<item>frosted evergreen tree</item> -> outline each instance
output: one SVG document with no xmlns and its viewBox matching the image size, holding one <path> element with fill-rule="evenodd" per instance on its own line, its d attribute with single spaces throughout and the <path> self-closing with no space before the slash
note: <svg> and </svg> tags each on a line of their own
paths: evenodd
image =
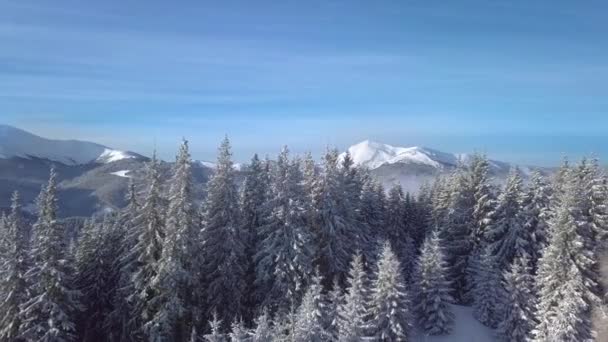
<svg viewBox="0 0 608 342">
<path fill-rule="evenodd" d="M 563 192 L 558 201 L 558 206 L 550 223 L 550 236 L 549 243 L 539 262 L 536 283 L 539 289 L 537 315 L 539 322 L 533 331 L 534 341 L 592 341 L 594 334 L 591 323 L 592 311 L 592 305 L 599 302 L 599 298 L 593 290 L 596 285 L 592 271 L 596 262 L 592 251 L 587 249 L 585 242 L 586 237 L 582 235 L 581 225 L 585 224 L 582 211 L 582 190 L 575 174 L 569 172 L 565 183 L 562 188 Z"/>
<path fill-rule="evenodd" d="M 593 232 L 598 238 L 600 241 L 600 250 L 606 248 L 606 241 L 608 241 L 608 179 L 605 173 L 596 169 L 595 174 L 589 185 L 589 191 L 590 207 L 589 212 L 591 228 Z"/>
<path fill-rule="evenodd" d="M 337 318 L 337 322 L 339 334 L 338 341 L 345 342 L 353 342 L 360 341 L 365 335 L 367 327 L 367 321 L 369 313 L 367 303 L 369 299 L 368 282 L 365 272 L 361 254 L 357 253 L 351 262 L 349 274 L 347 281 L 348 285 L 343 303 L 339 306 Z"/>
<path fill-rule="evenodd" d="M 524 228 L 524 221 L 522 217 L 522 201 L 523 197 L 522 186 L 522 180 L 518 170 L 513 168 L 510 173 L 504 190 L 500 195 L 498 199 L 496 209 L 491 213 L 492 221 L 489 225 L 486 232 L 486 239 L 488 242 L 488 249 L 496 264 L 499 269 L 503 269 L 509 265 L 516 256 L 525 256 L 530 257 L 530 232 Z"/>
<path fill-rule="evenodd" d="M 261 315 L 256 318 L 255 323 L 255 328 L 252 334 L 252 342 L 267 342 L 272 341 L 272 337 L 273 331 L 271 319 L 268 311 L 264 309 Z"/>
<path fill-rule="evenodd" d="M 411 335 L 412 325 L 410 309 L 410 302 L 405 283 L 402 275 L 400 262 L 388 243 L 385 243 L 378 263 L 378 272 L 374 280 L 373 285 L 371 305 L 370 311 L 371 315 L 371 328 L 375 337 L 380 341 L 409 341 Z"/>
<path fill-rule="evenodd" d="M 85 310 L 78 323 L 80 327 L 79 335 L 81 341 L 97 341 L 104 338 L 106 334 L 103 324 L 112 310 L 113 298 L 116 288 L 117 274 L 112 267 L 118 251 L 119 241 L 116 237 L 115 226 L 112 219 L 107 214 L 102 222 L 98 223 L 91 221 L 85 223 L 76 250 L 76 275 L 75 284 L 82 294 L 82 300 Z"/>
<path fill-rule="evenodd" d="M 449 197 L 440 200 L 448 202 L 446 217 L 439 226 L 440 237 L 446 241 L 450 241 L 444 247 L 446 258 L 452 273 L 450 280 L 454 289 L 453 295 L 458 303 L 467 303 L 470 299 L 471 284 L 466 273 L 469 267 L 469 259 L 474 250 L 474 245 L 471 237 L 473 225 L 472 221 L 474 204 L 474 193 L 472 189 L 469 174 L 463 165 L 449 177 L 445 185 L 449 192 Z M 439 205 L 445 206 L 444 202 Z M 443 192 L 447 190 L 439 190 Z"/>
<path fill-rule="evenodd" d="M 406 204 L 404 194 L 400 185 L 396 185 L 390 190 L 387 202 L 386 217 L 386 238 L 390 243 L 398 258 L 403 268 L 405 279 L 410 279 L 416 254 L 414 242 L 408 230 L 408 219 L 406 216 Z"/>
<path fill-rule="evenodd" d="M 39 207 L 38 218 L 34 226 L 36 241 L 32 253 L 36 262 L 26 275 L 28 281 L 33 284 L 32 295 L 28 301 L 21 306 L 20 314 L 22 321 L 19 331 L 19 335 L 29 341 L 72 341 L 75 336 L 75 315 L 83 308 L 79 302 L 80 292 L 72 288 L 71 282 L 73 275 L 72 265 L 67 262 L 68 258 L 67 252 L 68 248 L 63 227 L 57 220 L 57 175 L 54 169 L 51 169 L 49 182 L 39 197 L 38 203 Z"/>
<path fill-rule="evenodd" d="M 474 239 L 473 242 L 475 250 L 480 250 L 483 246 L 484 239 L 488 225 L 490 222 L 490 214 L 495 208 L 494 190 L 489 177 L 489 161 L 485 155 L 473 154 L 470 167 L 471 183 L 474 193 L 474 198 L 473 221 L 474 227 L 472 233 Z"/>
<path fill-rule="evenodd" d="M 205 202 L 203 227 L 202 232 L 202 257 L 203 263 L 202 272 L 206 286 L 206 305 L 209 310 L 216 310 L 220 319 L 229 321 L 235 317 L 240 317 L 243 310 L 242 306 L 246 284 L 245 277 L 247 268 L 245 254 L 247 235 L 240 224 L 239 200 L 235 180 L 235 172 L 231 158 L 232 154 L 229 140 L 226 136 L 219 148 L 215 173 L 208 183 L 208 194 Z"/>
<path fill-rule="evenodd" d="M 330 341 L 330 337 L 324 326 L 326 319 L 326 302 L 322 293 L 323 287 L 321 283 L 322 279 L 317 272 L 313 278 L 303 297 L 302 302 L 296 313 L 296 319 L 295 323 L 293 341 L 298 342 L 317 342 Z"/>
<path fill-rule="evenodd" d="M 448 278 L 449 270 L 442 249 L 442 243 L 436 231 L 431 236 L 427 237 L 423 245 L 417 265 L 415 278 L 416 282 L 415 286 L 416 294 L 415 306 L 419 325 L 427 335 L 443 335 L 451 333 L 454 322 L 454 315 L 451 310 L 450 305 L 454 301 L 450 293 L 452 290 Z"/>
<path fill-rule="evenodd" d="M 515 259 L 509 271 L 504 274 L 505 304 L 505 308 L 504 317 L 499 324 L 497 332 L 500 340 L 507 342 L 525 342 L 530 341 L 532 328 L 535 326 L 535 311 L 534 279 L 532 273 L 532 269 L 526 256 L 525 255 Z"/>
<path fill-rule="evenodd" d="M 339 312 L 340 308 L 344 305 L 344 295 L 343 290 L 340 285 L 337 277 L 333 282 L 330 290 L 327 295 L 327 312 L 325 325 L 326 329 L 330 336 L 333 341 L 337 341 L 339 337 Z"/>
<path fill-rule="evenodd" d="M 231 327 L 231 331 L 229 335 L 230 341 L 231 342 L 246 342 L 250 341 L 250 332 L 245 326 L 245 322 L 241 319 L 239 319 L 232 323 Z"/>
<path fill-rule="evenodd" d="M 152 280 L 152 287 L 157 296 L 154 304 L 159 308 L 144 326 L 148 336 L 160 336 L 164 340 L 179 341 L 186 340 L 193 325 L 193 320 L 197 312 L 196 299 L 201 296 L 194 296 L 199 287 L 196 276 L 200 266 L 197 262 L 199 226 L 196 221 L 195 206 L 193 197 L 191 161 L 188 146 L 188 142 L 184 140 L 180 147 L 170 184 L 168 209 L 166 215 L 165 234 L 161 256 L 158 262 L 157 274 Z"/>
<path fill-rule="evenodd" d="M 330 150 L 325 155 L 323 161 L 324 165 L 323 172 L 320 177 L 320 182 L 315 195 L 315 200 L 318 216 L 318 225 L 315 234 L 315 243 L 318 247 L 317 263 L 325 279 L 329 280 L 337 277 L 340 283 L 344 282 L 346 276 L 351 255 L 354 251 L 358 242 L 356 235 L 357 227 L 355 208 L 350 200 L 352 194 L 348 193 L 345 187 L 344 175 L 338 161 L 338 151 Z"/>
<path fill-rule="evenodd" d="M 268 216 L 268 206 L 267 201 L 269 193 L 268 172 L 263 162 L 259 159 L 256 153 L 252 159 L 248 168 L 241 196 L 241 214 L 243 228 L 248 236 L 245 253 L 248 264 L 246 275 L 247 279 L 246 287 L 245 308 L 248 312 L 245 313 L 246 320 L 251 321 L 253 317 L 253 311 L 257 305 L 258 300 L 255 294 L 255 280 L 256 276 L 255 259 L 255 253 L 259 250 L 263 236 L 261 230 Z"/>
<path fill-rule="evenodd" d="M 126 196 L 127 205 L 119 214 L 115 222 L 114 232 L 120 237 L 120 242 L 116 243 L 118 250 L 116 259 L 112 261 L 112 268 L 117 274 L 117 282 L 113 300 L 112 310 L 104 322 L 104 330 L 108 332 L 108 337 L 113 340 L 128 342 L 135 341 L 139 338 L 138 330 L 140 326 L 140 317 L 137 315 L 133 315 L 135 301 L 133 295 L 135 291 L 132 277 L 136 268 L 138 255 L 138 251 L 134 248 L 138 241 L 140 227 L 137 222 L 140 207 L 137 198 L 137 194 L 135 185 L 132 179 L 130 179 Z"/>
<path fill-rule="evenodd" d="M 205 340 L 208 342 L 226 342 L 225 336 L 221 333 L 222 329 L 221 328 L 222 322 L 219 318 L 218 314 L 214 312 L 212 316 L 213 317 L 211 321 L 209 323 L 210 329 L 210 333 L 204 336 Z"/>
<path fill-rule="evenodd" d="M 502 294 L 502 276 L 501 271 L 498 267 L 494 257 L 490 253 L 487 249 L 480 255 L 478 273 L 473 288 L 473 316 L 484 325 L 492 328 L 496 328 L 498 324 L 503 317 L 503 305 L 504 297 Z"/>
<path fill-rule="evenodd" d="M 20 307 L 27 301 L 30 294 L 30 285 L 27 281 L 25 275 L 31 265 L 29 254 L 29 239 L 25 223 L 22 221 L 20 200 L 18 192 L 14 192 L 11 199 L 11 211 L 5 222 L 5 238 L 7 243 L 4 258 L 0 267 L 1 274 L 0 283 L 0 341 L 19 341 L 19 333 L 21 322 Z"/>
<path fill-rule="evenodd" d="M 547 243 L 548 237 L 548 226 L 551 214 L 550 212 L 551 190 L 549 186 L 540 172 L 537 170 L 532 173 L 525 199 L 523 203 L 522 214 L 526 238 L 528 242 L 527 254 L 529 255 L 529 261 L 533 274 L 536 274 L 537 264 Z"/>
<path fill-rule="evenodd" d="M 138 328 L 145 332 L 148 339 L 153 341 L 160 336 L 151 334 L 151 330 L 144 329 L 145 324 L 151 322 L 158 309 L 158 300 L 159 294 L 153 283 L 158 274 L 160 260 L 162 253 L 162 247 L 165 234 L 164 229 L 164 220 L 163 199 L 161 195 L 161 184 L 159 164 L 155 154 L 148 165 L 146 181 L 147 191 L 142 206 L 136 219 L 138 236 L 137 242 L 133 249 L 135 261 L 132 278 L 134 293 L 129 296 L 129 300 L 134 304 L 132 316 L 139 318 L 144 326 Z"/>
<path fill-rule="evenodd" d="M 299 303 L 313 269 L 312 263 L 313 253 L 311 246 L 312 237 L 307 226 L 305 200 L 302 184 L 302 177 L 297 160 L 292 162 L 289 158 L 288 149 L 284 148 L 278 158 L 276 167 L 273 175 L 271 197 L 268 203 L 271 211 L 262 230 L 265 237 L 256 256 L 257 262 L 257 276 L 256 283 L 263 306 L 272 310 L 287 309 L 294 303 Z"/>
</svg>

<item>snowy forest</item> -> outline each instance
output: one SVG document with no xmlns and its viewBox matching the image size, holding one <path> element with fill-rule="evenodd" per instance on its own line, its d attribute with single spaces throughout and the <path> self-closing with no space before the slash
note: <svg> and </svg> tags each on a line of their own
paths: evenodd
<svg viewBox="0 0 608 342">
<path fill-rule="evenodd" d="M 497 341 L 595 341 L 593 317 L 605 313 L 607 297 L 600 275 L 600 261 L 608 241 L 608 186 L 605 172 L 596 159 L 583 159 L 576 165 L 566 162 L 550 176 L 535 171 L 526 181 L 518 169 L 513 168 L 505 184 L 498 185 L 489 177 L 489 160 L 482 154 L 475 155 L 449 175 L 423 186 L 416 194 L 405 193 L 399 185 L 387 190 L 363 168 L 355 167 L 349 155 L 340 159 L 337 150 L 328 150 L 318 165 L 311 155 L 291 156 L 286 146 L 275 159 L 253 157 L 245 169 L 245 181 L 237 181 L 228 138 L 219 147 L 216 169 L 206 186 L 204 202 L 193 199 L 192 160 L 186 140 L 181 144 L 169 179 L 161 176 L 159 159 L 151 158 L 143 185 L 129 184 L 127 205 L 124 209 L 86 221 L 76 239 L 70 239 L 57 217 L 56 175 L 54 170 L 37 200 L 38 214 L 31 225 L 23 216 L 18 192 L 13 194 L 11 211 L 0 220 L 0 341 L 154 341 L 256 341 L 342 341 L 411 341 L 415 335 L 450 335 L 454 324 L 453 305 L 471 306 L 476 320 L 495 330 Z"/>
</svg>

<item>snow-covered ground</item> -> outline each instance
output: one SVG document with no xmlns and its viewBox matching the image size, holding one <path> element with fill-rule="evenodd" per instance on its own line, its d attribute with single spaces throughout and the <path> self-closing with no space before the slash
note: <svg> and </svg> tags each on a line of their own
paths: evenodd
<svg viewBox="0 0 608 342">
<path fill-rule="evenodd" d="M 492 342 L 496 341 L 493 330 L 484 326 L 475 319 L 472 314 L 472 309 L 469 307 L 459 306 L 453 305 L 452 308 L 455 315 L 455 324 L 452 334 L 443 336 L 426 336 L 423 334 L 418 334 L 414 340 L 417 342 Z"/>
<path fill-rule="evenodd" d="M 127 178 L 131 178 L 132 177 L 126 174 L 130 172 L 130 170 L 121 170 L 119 171 L 113 172 L 110 174 L 115 175 L 121 177 Z"/>
</svg>

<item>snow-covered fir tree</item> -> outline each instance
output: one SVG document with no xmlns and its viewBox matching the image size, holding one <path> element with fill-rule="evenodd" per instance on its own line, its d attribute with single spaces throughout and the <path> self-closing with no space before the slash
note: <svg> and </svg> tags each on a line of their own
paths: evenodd
<svg viewBox="0 0 608 342">
<path fill-rule="evenodd" d="M 585 241 L 586 237 L 581 234 L 587 230 L 581 230 L 581 225 L 585 224 L 582 211 L 582 192 L 580 188 L 581 183 L 575 173 L 569 171 L 562 186 L 562 194 L 558 199 L 559 204 L 550 223 L 550 236 L 549 243 L 540 260 L 536 280 L 538 288 L 538 304 L 536 312 L 539 322 L 533 331 L 534 341 L 592 341 L 594 334 L 592 327 L 592 305 L 600 300 L 593 289 L 598 285 L 594 282 L 595 276 L 592 272 L 597 261 L 593 252 L 587 249 Z"/>
<path fill-rule="evenodd" d="M 246 342 L 250 341 L 250 333 L 249 329 L 247 329 L 243 320 L 239 319 L 237 320 L 231 324 L 231 331 L 229 335 L 230 341 L 231 342 Z"/>
<path fill-rule="evenodd" d="M 454 301 L 450 293 L 452 290 L 448 280 L 449 271 L 442 248 L 442 243 L 437 232 L 433 232 L 425 241 L 423 245 L 416 269 L 415 280 L 415 310 L 417 315 L 419 326 L 425 334 L 432 335 L 442 335 L 449 334 L 452 330 L 454 323 L 454 315 L 451 310 L 450 304 Z"/>
<path fill-rule="evenodd" d="M 416 252 L 414 242 L 408 230 L 409 226 L 406 210 L 405 196 L 400 185 L 395 185 L 390 191 L 388 197 L 386 211 L 387 218 L 386 223 L 386 241 L 390 242 L 391 246 L 398 258 L 403 268 L 405 279 L 410 279 L 415 259 Z"/>
<path fill-rule="evenodd" d="M 339 165 L 337 150 L 329 150 L 325 155 L 323 161 L 324 165 L 315 197 L 315 204 L 318 214 L 315 235 L 315 243 L 318 247 L 316 260 L 325 279 L 329 280 L 337 277 L 342 285 L 345 280 L 351 255 L 355 250 L 357 243 L 356 233 L 358 225 L 356 221 L 355 208 L 350 200 L 352 194 L 346 192 L 344 175 Z"/>
<path fill-rule="evenodd" d="M 32 253 L 36 264 L 26 273 L 27 281 L 32 285 L 32 294 L 28 301 L 21 306 L 20 314 L 22 322 L 18 334 L 27 341 L 45 341 L 49 342 L 74 340 L 76 329 L 76 315 L 82 308 L 80 301 L 80 292 L 72 288 L 73 265 L 68 262 L 68 248 L 63 227 L 57 220 L 57 175 L 54 169 L 51 169 L 49 182 L 42 192 L 38 199 L 38 218 L 34 226 L 34 232 L 36 236 L 34 247 Z"/>
<path fill-rule="evenodd" d="M 412 334 L 412 319 L 410 299 L 407 291 L 406 284 L 402 275 L 402 268 L 398 259 L 387 241 L 383 246 L 381 254 L 379 258 L 377 274 L 373 282 L 370 310 L 370 326 L 372 334 L 380 341 L 388 342 L 397 341 L 410 341 Z"/>
<path fill-rule="evenodd" d="M 498 198 L 496 208 L 493 212 L 489 213 L 491 217 L 491 223 L 487 226 L 486 237 L 489 251 L 499 269 L 505 269 L 513 260 L 517 256 L 524 256 L 530 257 L 530 237 L 524 226 L 524 220 L 521 215 L 522 209 L 523 190 L 522 179 L 517 169 L 512 169 L 508 177 L 505 188 Z"/>
<path fill-rule="evenodd" d="M 258 316 L 255 320 L 255 327 L 252 333 L 252 337 L 251 342 L 263 342 L 272 341 L 273 331 L 272 323 L 271 318 L 267 310 L 262 310 L 262 314 Z"/>
<path fill-rule="evenodd" d="M 267 307 L 273 311 L 288 309 L 291 305 L 299 303 L 313 269 L 313 255 L 310 230 L 307 226 L 305 199 L 302 184 L 302 177 L 298 160 L 290 161 L 288 149 L 284 148 L 278 158 L 276 167 L 272 179 L 271 197 L 268 204 L 271 211 L 262 228 L 264 239 L 260 244 L 256 257 L 257 261 L 257 275 L 256 284 L 263 307 Z"/>
<path fill-rule="evenodd" d="M 335 278 L 332 283 L 332 287 L 327 294 L 327 299 L 326 312 L 327 310 L 326 320 L 325 324 L 326 330 L 333 341 L 337 341 L 339 337 L 339 326 L 340 308 L 344 305 L 345 295 L 343 290 L 337 278 Z"/>
<path fill-rule="evenodd" d="M 198 308 L 196 304 L 200 296 L 195 296 L 195 292 L 199 289 L 199 280 L 197 276 L 200 265 L 197 261 L 200 229 L 195 212 L 195 205 L 193 197 L 191 159 L 188 147 L 188 142 L 184 140 L 181 144 L 174 168 L 169 192 L 162 252 L 158 262 L 157 274 L 152 280 L 152 290 L 158 294 L 155 300 L 155 304 L 158 308 L 144 327 L 149 336 L 154 336 L 160 340 L 185 341 L 189 336 Z"/>
<path fill-rule="evenodd" d="M 212 315 L 212 319 L 209 322 L 210 333 L 204 336 L 205 341 L 210 342 L 226 342 L 226 337 L 222 332 L 222 320 L 220 320 L 218 315 L 215 311 Z"/>
<path fill-rule="evenodd" d="M 245 253 L 247 262 L 246 283 L 246 294 L 244 299 L 246 312 L 243 313 L 248 321 L 253 320 L 253 311 L 258 304 L 255 294 L 255 281 L 256 275 L 255 268 L 255 254 L 259 249 L 263 236 L 261 230 L 268 215 L 269 178 L 268 171 L 264 162 L 260 160 L 256 153 L 252 158 L 247 170 L 247 174 L 243 186 L 240 199 L 241 215 L 243 229 L 247 236 Z"/>
<path fill-rule="evenodd" d="M 360 341 L 365 336 L 368 326 L 369 311 L 367 305 L 370 295 L 368 286 L 369 286 L 368 280 L 365 271 L 361 254 L 357 252 L 351 262 L 350 270 L 348 275 L 346 292 L 343 302 L 339 307 L 336 319 L 339 333 L 338 341 L 345 342 L 353 342 Z"/>
<path fill-rule="evenodd" d="M 206 290 L 205 304 L 208 310 L 216 310 L 220 320 L 230 321 L 235 317 L 241 316 L 244 293 L 246 287 L 245 276 L 247 268 L 245 254 L 247 235 L 243 230 L 240 221 L 239 203 L 230 143 L 227 136 L 222 142 L 219 148 L 215 173 L 210 180 L 207 188 L 208 192 L 204 207 L 204 219 L 202 232 L 202 274 Z"/>
<path fill-rule="evenodd" d="M 498 268 L 494 257 L 487 248 L 486 248 L 480 256 L 478 271 L 473 286 L 472 292 L 474 300 L 473 305 L 473 315 L 478 321 L 487 326 L 492 328 L 496 328 L 503 317 L 504 296 L 502 294 L 502 270 Z"/>
<path fill-rule="evenodd" d="M 121 237 L 119 242 L 116 247 L 118 248 L 116 259 L 112 261 L 112 268 L 117 273 L 116 290 L 113 297 L 112 310 L 106 318 L 104 324 L 104 328 L 108 333 L 108 338 L 114 341 L 132 342 L 137 340 L 140 334 L 137 331 L 140 326 L 140 316 L 134 315 L 135 309 L 134 305 L 136 302 L 133 296 L 135 292 L 132 279 L 138 260 L 137 261 L 139 251 L 134 248 L 138 242 L 140 227 L 137 222 L 139 206 L 135 184 L 132 178 L 129 181 L 128 190 L 126 195 L 127 205 L 118 215 L 115 221 L 114 232 Z"/>
<path fill-rule="evenodd" d="M 136 231 L 138 232 L 137 242 L 133 249 L 135 262 L 132 277 L 134 293 L 130 294 L 129 299 L 133 304 L 133 316 L 141 320 L 142 326 L 134 332 L 144 332 L 148 340 L 153 340 L 159 336 L 153 334 L 152 330 L 145 328 L 153 319 L 158 309 L 158 299 L 159 294 L 153 283 L 158 274 L 159 262 L 161 257 L 164 238 L 164 200 L 161 196 L 161 185 L 160 166 L 155 154 L 148 165 L 147 174 L 145 181 L 147 189 L 142 206 L 136 219 L 137 223 Z"/>
<path fill-rule="evenodd" d="M 379 244 L 385 232 L 386 204 L 386 195 L 383 187 L 374 177 L 368 175 L 364 179 L 363 187 L 361 192 L 360 209 L 361 219 L 365 223 L 369 236 L 367 245 L 362 247 L 361 251 L 364 264 L 369 271 L 376 262 L 376 257 L 381 246 Z"/>
<path fill-rule="evenodd" d="M 291 339 L 296 342 L 317 342 L 330 341 L 329 333 L 325 329 L 324 324 L 326 320 L 326 301 L 323 294 L 322 278 L 317 272 L 313 278 L 305 293 L 301 303 L 297 311 L 294 331 L 294 335 Z"/>
<path fill-rule="evenodd" d="M 528 260 L 527 256 L 523 255 L 514 260 L 509 271 L 505 272 L 504 277 L 504 287 L 505 294 L 504 306 L 505 304 L 504 316 L 498 326 L 497 332 L 497 336 L 501 341 L 510 342 L 525 342 L 530 341 L 532 328 L 535 326 L 535 307 L 534 280 L 531 267 Z"/>
<path fill-rule="evenodd" d="M 21 215 L 21 206 L 19 194 L 14 192 L 11 199 L 11 211 L 5 222 L 5 238 L 7 243 L 7 247 L 0 266 L 0 271 L 2 275 L 0 279 L 0 341 L 19 341 L 19 333 L 21 322 L 20 307 L 27 301 L 30 294 L 30 286 L 25 277 L 26 273 L 31 266 L 29 252 L 29 240 L 27 231 Z"/>
<path fill-rule="evenodd" d="M 548 226 L 551 213 L 551 190 L 543 175 L 536 169 L 531 176 L 522 209 L 522 215 L 525 233 L 524 235 L 528 242 L 527 254 L 529 255 L 529 261 L 533 274 L 536 274 L 537 264 L 547 243 L 548 235 Z"/>
</svg>

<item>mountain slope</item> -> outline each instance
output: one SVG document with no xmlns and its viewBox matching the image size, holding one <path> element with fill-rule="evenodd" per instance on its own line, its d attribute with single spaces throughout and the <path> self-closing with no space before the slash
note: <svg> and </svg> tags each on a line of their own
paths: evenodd
<svg viewBox="0 0 608 342">
<path fill-rule="evenodd" d="M 61 163 L 67 165 L 78 165 L 92 163 L 107 163 L 125 159 L 138 158 L 143 158 L 136 153 L 116 150 L 96 143 L 74 140 L 54 140 L 43 138 L 20 129 L 6 125 L 0 125 L 0 158 L 6 159 L 15 158 L 39 158 Z"/>
</svg>

